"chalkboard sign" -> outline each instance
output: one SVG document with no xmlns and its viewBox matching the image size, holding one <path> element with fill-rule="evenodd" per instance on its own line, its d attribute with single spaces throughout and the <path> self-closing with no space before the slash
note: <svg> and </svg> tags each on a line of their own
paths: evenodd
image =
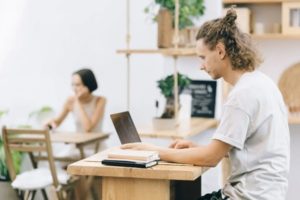
<svg viewBox="0 0 300 200">
<path fill-rule="evenodd" d="M 191 117 L 197 117 L 214 118 L 215 116 L 216 95 L 216 91 L 217 85 L 216 81 L 202 80 L 193 80 L 190 85 L 189 88 L 191 93 L 192 99 Z"/>
</svg>

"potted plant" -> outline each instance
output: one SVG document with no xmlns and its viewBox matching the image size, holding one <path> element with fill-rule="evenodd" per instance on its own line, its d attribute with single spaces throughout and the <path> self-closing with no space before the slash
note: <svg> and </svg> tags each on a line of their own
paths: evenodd
<svg viewBox="0 0 300 200">
<path fill-rule="evenodd" d="M 8 169 L 6 165 L 5 159 L 5 155 L 4 150 L 2 136 L 0 139 L 0 181 L 8 181 L 10 180 L 8 172 Z M 16 151 L 14 151 L 13 153 L 12 151 L 12 155 L 14 166 L 15 168 L 17 173 L 19 173 L 21 167 L 22 155 L 22 154 Z"/>
<path fill-rule="evenodd" d="M 159 89 L 160 89 L 161 93 L 166 99 L 166 103 L 164 111 L 162 115 L 161 114 L 161 118 L 174 118 L 175 113 L 175 109 L 174 102 L 175 104 L 174 87 L 174 78 L 173 73 L 172 75 L 168 75 L 168 76 L 162 79 L 157 81 Z M 191 81 L 188 77 L 182 74 L 178 73 L 177 72 L 178 82 L 178 97 L 186 87 L 188 87 Z M 180 105 L 179 98 L 178 100 L 178 105 Z"/>
<path fill-rule="evenodd" d="M 173 38 L 173 30 L 175 26 L 175 0 L 155 0 L 149 5 L 145 8 L 145 13 L 152 15 L 153 20 L 158 22 L 158 47 L 163 48 L 171 47 Z M 179 42 L 184 43 L 184 37 L 189 37 L 187 32 L 185 28 L 194 26 L 193 19 L 199 17 L 203 15 L 205 10 L 204 0 L 179 0 L 180 5 L 179 12 L 179 29 L 183 31 L 180 32 L 181 37 Z M 159 9 L 156 9 L 158 5 Z"/>
<path fill-rule="evenodd" d="M 160 117 L 156 117 L 152 119 L 154 129 L 161 130 L 166 130 L 175 128 L 178 124 L 178 120 L 175 117 L 175 108 L 174 81 L 174 75 L 172 74 L 173 75 L 169 75 L 164 78 L 157 81 L 158 85 L 158 87 L 160 90 L 162 95 L 166 98 L 166 102 L 163 113 Z M 178 73 L 177 72 L 178 93 L 178 97 L 182 93 L 185 88 L 188 87 L 191 81 L 188 77 L 182 74 Z M 178 99 L 179 110 L 180 109 L 180 105 L 179 98 Z M 158 106 L 158 101 L 156 104 L 157 108 Z"/>
</svg>

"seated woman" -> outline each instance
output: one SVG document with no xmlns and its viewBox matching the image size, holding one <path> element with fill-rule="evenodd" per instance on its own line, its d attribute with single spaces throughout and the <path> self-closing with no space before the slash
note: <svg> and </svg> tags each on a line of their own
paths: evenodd
<svg viewBox="0 0 300 200">
<path fill-rule="evenodd" d="M 106 100 L 103 96 L 97 96 L 92 93 L 98 88 L 98 85 L 94 73 L 89 69 L 81 69 L 81 70 L 74 72 L 72 76 L 72 86 L 74 93 L 74 95 L 68 98 L 65 103 L 62 111 L 57 118 L 51 120 L 46 124 L 51 130 L 59 126 L 70 112 L 72 112 L 75 120 L 76 130 L 78 132 L 101 132 L 102 126 L 101 122 L 103 117 Z"/>
<path fill-rule="evenodd" d="M 63 122 L 67 115 L 71 112 L 73 115 L 75 121 L 76 131 L 80 133 L 101 132 L 102 130 L 102 122 L 106 101 L 105 97 L 101 96 L 97 96 L 92 93 L 98 88 L 98 85 L 94 73 L 89 69 L 81 69 L 81 70 L 74 72 L 72 76 L 72 87 L 75 95 L 69 97 L 66 101 L 60 114 L 55 118 L 51 120 L 44 125 L 51 129 L 55 129 Z M 58 151 L 53 153 L 57 156 L 79 156 L 78 151 L 74 150 L 75 147 L 72 145 L 64 145 L 64 147 Z"/>
</svg>

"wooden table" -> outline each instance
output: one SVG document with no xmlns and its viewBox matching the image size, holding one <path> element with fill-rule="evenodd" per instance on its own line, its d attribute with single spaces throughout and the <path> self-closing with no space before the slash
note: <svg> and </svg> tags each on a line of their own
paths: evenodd
<svg viewBox="0 0 300 200">
<path fill-rule="evenodd" d="M 86 156 L 84 152 L 84 149 L 87 145 L 95 143 L 95 152 L 93 153 L 98 153 L 99 143 L 102 139 L 109 137 L 109 133 L 80 133 L 60 132 L 50 133 L 51 142 L 64 143 L 69 144 L 73 144 L 79 149 L 80 153 L 80 159 L 84 159 Z M 91 186 L 93 181 L 93 177 L 89 176 L 91 177 L 82 177 L 81 181 L 80 190 L 78 190 L 77 194 L 79 197 L 79 199 L 86 199 L 88 190 L 91 189 L 92 194 L 95 195 L 92 188 Z M 66 157 L 56 157 L 53 159 L 61 161 L 74 162 L 78 160 L 79 159 L 74 158 Z M 95 196 L 93 197 L 95 200 Z"/>
<path fill-rule="evenodd" d="M 187 193 L 181 183 L 187 181 L 190 183 L 188 187 L 193 187 L 195 182 L 201 182 L 201 175 L 208 169 L 199 166 L 174 164 L 160 164 L 153 167 L 145 169 L 137 168 L 124 167 L 106 166 L 101 164 L 101 160 L 104 158 L 107 151 L 105 151 L 69 165 L 67 170 L 71 175 L 94 176 L 98 176 L 102 177 L 102 200 L 148 200 L 168 200 L 173 199 L 177 200 L 186 199 L 193 199 L 188 195 L 194 195 L 193 198 L 201 196 L 201 188 L 199 188 L 199 194 L 187 194 Z M 180 195 L 184 193 L 184 196 Z"/>
<path fill-rule="evenodd" d="M 80 153 L 80 158 L 82 159 L 86 157 L 84 151 L 84 147 L 87 145 L 94 143 L 96 143 L 95 153 L 97 152 L 99 145 L 99 141 L 103 139 L 108 137 L 110 135 L 107 133 L 82 133 L 54 132 L 56 133 L 51 133 L 50 138 L 51 136 L 51 142 L 64 143 L 69 144 L 73 144 L 79 149 Z"/>
<path fill-rule="evenodd" d="M 178 126 L 175 127 L 170 129 L 157 128 L 152 125 L 154 124 L 150 124 L 146 126 L 138 126 L 138 131 L 141 136 L 152 137 L 168 138 L 177 139 L 181 139 L 196 135 L 208 129 L 216 127 L 218 123 L 218 120 L 214 119 L 204 118 L 192 118 L 181 121 Z"/>
</svg>

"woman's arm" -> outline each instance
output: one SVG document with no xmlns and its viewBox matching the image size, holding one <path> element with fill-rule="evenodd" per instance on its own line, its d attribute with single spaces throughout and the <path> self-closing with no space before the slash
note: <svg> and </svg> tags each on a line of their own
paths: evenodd
<svg viewBox="0 0 300 200">
<path fill-rule="evenodd" d="M 89 117 L 83 107 L 82 103 L 79 102 L 81 101 L 76 101 L 77 104 L 79 108 L 79 113 L 80 117 L 79 118 L 82 124 L 85 131 L 90 133 L 99 122 L 103 118 L 106 101 L 107 100 L 103 97 L 98 97 L 97 100 L 96 104 L 96 108 L 93 114 L 92 113 L 92 117 Z"/>
<path fill-rule="evenodd" d="M 47 126 L 51 128 L 55 128 L 59 126 L 63 121 L 66 117 L 72 108 L 72 105 L 74 101 L 74 98 L 73 97 L 69 97 L 66 101 L 64 105 L 62 110 L 59 115 L 55 118 L 46 123 L 46 127 Z"/>
</svg>

